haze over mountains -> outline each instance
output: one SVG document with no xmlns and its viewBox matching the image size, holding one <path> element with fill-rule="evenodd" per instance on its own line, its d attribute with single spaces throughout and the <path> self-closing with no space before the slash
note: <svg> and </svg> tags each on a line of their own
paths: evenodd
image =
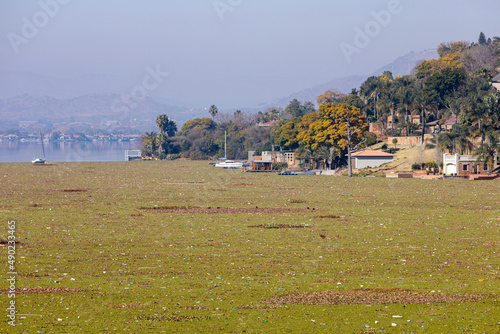
<svg viewBox="0 0 500 334">
<path fill-rule="evenodd" d="M 12 72 L 0 72 L 0 116 L 4 120 L 1 129 L 16 128 L 21 121 L 37 121 L 45 123 L 85 122 L 98 127 L 104 124 L 119 126 L 133 127 L 139 131 L 155 129 L 154 119 L 156 115 L 166 113 L 180 124 L 195 117 L 208 117 L 208 112 L 202 107 L 217 103 L 211 99 L 210 93 L 201 89 L 179 93 L 175 97 L 170 89 L 160 88 L 151 91 L 144 99 L 130 98 L 133 88 L 143 81 L 141 76 L 92 75 L 69 79 L 48 77 L 26 72 Z M 240 109 L 254 112 L 271 107 L 284 107 L 294 98 L 303 101 L 315 101 L 317 96 L 328 90 L 334 90 L 338 92 L 349 93 L 352 88 L 357 88 L 371 75 L 357 75 L 336 79 L 298 91 L 287 96 L 275 98 L 263 103 L 233 105 L 235 108 L 219 109 L 223 113 Z M 412 52 L 375 71 L 372 75 L 379 75 L 388 69 L 394 76 L 408 74 L 419 61 L 436 58 L 437 54 L 435 49 L 418 52 Z M 223 93 L 229 96 L 241 94 L 241 89 L 254 85 L 262 89 L 264 98 L 277 90 L 272 89 L 275 80 L 271 79 L 266 85 L 262 79 L 248 78 L 246 82 L 226 87 Z M 176 86 L 174 82 L 167 82 L 166 87 Z M 170 77 L 165 81 L 172 81 Z"/>
<path fill-rule="evenodd" d="M 377 70 L 370 75 L 356 75 L 334 79 L 322 84 L 317 85 L 300 91 L 285 97 L 270 102 L 263 106 L 276 106 L 283 107 L 287 105 L 291 100 L 295 98 L 301 101 L 308 101 L 315 102 L 317 97 L 325 92 L 325 91 L 330 90 L 347 94 L 354 88 L 358 89 L 369 76 L 376 76 L 380 75 L 385 71 L 391 71 L 394 77 L 401 75 L 408 75 L 412 70 L 420 61 L 433 59 L 438 57 L 436 49 L 428 49 L 428 50 L 417 52 L 411 52 L 394 60 L 393 62 Z"/>
</svg>

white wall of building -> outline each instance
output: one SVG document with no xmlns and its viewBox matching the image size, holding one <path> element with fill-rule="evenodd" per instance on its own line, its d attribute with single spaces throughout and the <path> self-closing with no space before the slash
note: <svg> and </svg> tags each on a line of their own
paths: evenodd
<svg viewBox="0 0 500 334">
<path fill-rule="evenodd" d="M 356 157 L 354 160 L 354 168 L 356 169 L 360 169 L 370 167 L 372 168 L 381 166 L 383 164 L 391 162 L 396 160 L 390 157 Z"/>
<path fill-rule="evenodd" d="M 447 154 L 443 154 L 443 173 L 446 175 L 458 174 L 460 156 L 458 154 L 452 155 Z"/>
</svg>

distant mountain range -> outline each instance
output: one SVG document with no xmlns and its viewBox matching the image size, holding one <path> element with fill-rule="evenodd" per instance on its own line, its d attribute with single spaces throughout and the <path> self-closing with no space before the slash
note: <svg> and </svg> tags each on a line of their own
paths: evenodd
<svg viewBox="0 0 500 334">
<path fill-rule="evenodd" d="M 134 128 L 139 131 L 155 129 L 155 116 L 165 113 L 180 124 L 196 117 L 208 117 L 206 110 L 170 105 L 176 103 L 167 97 L 160 96 L 153 98 L 148 96 L 140 101 L 124 100 L 124 92 L 128 92 L 135 83 L 140 82 L 137 78 L 106 75 L 94 75 L 71 79 L 59 79 L 23 72 L 0 72 L 0 116 L 2 120 L 0 129 L 16 128 L 20 126 L 19 122 L 36 121 L 40 124 L 71 123 L 86 123 L 88 127 L 116 126 Z M 316 97 L 328 90 L 348 93 L 354 88 L 358 88 L 370 75 L 356 75 L 332 80 L 262 104 L 251 108 L 242 108 L 243 110 L 254 111 L 264 110 L 269 107 L 284 107 L 293 99 L 315 102 Z M 394 76 L 408 74 L 419 61 L 437 58 L 436 49 L 419 52 L 412 52 L 377 70 L 372 75 L 379 75 L 388 69 Z M 185 106 L 190 104 L 184 101 Z"/>
<path fill-rule="evenodd" d="M 103 94 L 89 94 L 74 98 L 66 99 L 61 99 L 45 96 L 34 96 L 26 94 L 0 100 L 0 117 L 2 121 L 0 128 L 4 130 L 12 128 L 23 127 L 22 122 L 37 122 L 39 127 L 47 124 L 65 127 L 82 128 L 86 130 L 96 129 L 109 130 L 116 128 L 124 128 L 135 129 L 139 131 L 154 130 L 156 126 L 155 121 L 156 116 L 160 114 L 176 115 L 179 121 L 190 119 L 193 111 L 178 107 L 167 106 L 147 97 L 140 101 L 123 100 L 123 95 L 105 93 Z"/>
<path fill-rule="evenodd" d="M 394 77 L 401 75 L 406 75 L 410 73 L 420 61 L 433 59 L 439 57 L 435 48 L 418 52 L 411 52 L 396 59 L 391 63 L 382 67 L 370 75 L 358 75 L 339 78 L 334 79 L 322 84 L 317 85 L 300 91 L 290 95 L 264 104 L 259 106 L 260 108 L 275 107 L 285 107 L 291 100 L 296 99 L 300 101 L 307 101 L 316 102 L 316 98 L 327 90 L 331 90 L 342 93 L 349 94 L 353 88 L 358 89 L 368 77 L 381 75 L 384 71 L 391 71 Z"/>
<path fill-rule="evenodd" d="M 27 94 L 37 96 L 49 96 L 63 99 L 72 98 L 88 94 L 107 93 L 120 93 L 133 86 L 134 82 L 132 78 L 109 75 L 91 75 L 74 78 L 56 78 L 39 75 L 29 72 L 9 71 L 7 72 L 0 72 L 0 98 L 4 98 Z"/>
</svg>

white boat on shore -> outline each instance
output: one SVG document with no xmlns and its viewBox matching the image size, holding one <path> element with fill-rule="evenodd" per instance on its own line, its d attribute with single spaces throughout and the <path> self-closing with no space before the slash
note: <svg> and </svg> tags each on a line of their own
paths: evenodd
<svg viewBox="0 0 500 334">
<path fill-rule="evenodd" d="M 227 155 L 227 132 L 225 132 L 225 156 L 221 158 L 219 158 L 217 164 L 216 162 L 214 166 L 218 168 L 231 169 L 241 169 L 244 165 L 242 161 L 236 162 L 238 161 L 228 160 L 226 159 Z M 238 156 L 237 152 L 236 153 Z"/>
<path fill-rule="evenodd" d="M 45 159 L 41 158 L 34 158 L 36 159 L 32 160 L 32 163 L 35 164 L 43 164 L 47 161 Z"/>
<path fill-rule="evenodd" d="M 35 158 L 32 161 L 33 164 L 45 164 L 46 162 L 44 147 L 43 139 L 41 131 L 40 130 L 40 134 L 41 152 L 41 156 L 43 157 Z"/>
<path fill-rule="evenodd" d="M 242 162 L 238 162 L 231 160 L 224 160 L 226 161 L 222 161 L 215 164 L 215 167 L 230 169 L 240 169 L 243 167 L 243 163 Z"/>
</svg>

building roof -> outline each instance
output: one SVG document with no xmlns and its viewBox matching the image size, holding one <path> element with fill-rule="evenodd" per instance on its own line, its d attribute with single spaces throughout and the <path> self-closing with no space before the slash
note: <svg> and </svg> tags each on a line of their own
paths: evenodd
<svg viewBox="0 0 500 334">
<path fill-rule="evenodd" d="M 492 82 L 499 83 L 500 83 L 500 74 L 496 76 L 492 79 Z"/>
<path fill-rule="evenodd" d="M 457 122 L 457 118 L 455 115 L 451 115 L 450 117 L 446 119 L 444 123 L 441 125 L 455 125 Z M 435 121 L 427 123 L 427 126 L 433 126 L 438 125 L 441 121 L 441 119 Z"/>
<path fill-rule="evenodd" d="M 391 154 L 377 150 L 363 150 L 365 151 L 361 151 L 351 154 L 352 157 L 382 157 L 393 158 L 394 156 L 395 155 Z"/>
<path fill-rule="evenodd" d="M 258 124 L 258 126 L 263 127 L 272 127 L 278 125 L 279 121 L 275 120 L 274 121 L 270 121 L 265 123 L 262 123 Z"/>
<path fill-rule="evenodd" d="M 457 124 L 457 117 L 455 115 L 451 115 L 444 123 L 444 125 L 453 125 Z"/>
</svg>

